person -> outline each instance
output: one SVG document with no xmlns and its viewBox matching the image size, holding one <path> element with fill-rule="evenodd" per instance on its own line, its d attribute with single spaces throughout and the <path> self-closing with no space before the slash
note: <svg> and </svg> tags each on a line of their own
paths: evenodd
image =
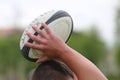
<svg viewBox="0 0 120 80">
<path fill-rule="evenodd" d="M 31 27 L 42 37 L 40 38 L 39 38 L 33 35 L 29 32 L 26 32 L 26 33 L 28 36 L 29 37 L 33 40 L 37 42 L 39 44 L 34 44 L 27 42 L 26 41 L 25 46 L 27 46 L 31 48 L 37 49 L 43 52 L 45 55 L 44 57 L 40 58 L 36 61 L 36 63 L 40 63 L 52 60 L 56 60 L 61 62 L 68 66 L 73 73 L 74 73 L 78 80 L 107 80 L 106 76 L 101 72 L 99 68 L 98 69 L 96 65 L 95 65 L 88 59 L 82 55 L 81 54 L 70 47 L 58 36 L 53 33 L 50 29 L 47 24 L 43 23 L 41 23 L 41 24 L 45 30 L 47 32 L 45 33 L 41 31 L 43 30 L 41 30 L 35 26 Z M 74 77 L 73 79 L 69 79 L 71 80 L 75 80 Z M 42 75 L 41 77 L 43 77 Z M 40 80 L 39 78 L 38 80 Z"/>
</svg>

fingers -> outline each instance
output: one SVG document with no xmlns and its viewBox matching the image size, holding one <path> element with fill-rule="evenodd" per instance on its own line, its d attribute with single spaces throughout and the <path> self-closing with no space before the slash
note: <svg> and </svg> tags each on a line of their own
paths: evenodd
<svg viewBox="0 0 120 80">
<path fill-rule="evenodd" d="M 46 30 L 47 34 L 51 34 L 51 30 L 50 29 L 47 25 L 48 24 L 42 23 L 41 24 L 44 28 Z"/>
<path fill-rule="evenodd" d="M 43 33 L 38 27 L 34 26 L 31 27 L 42 37 L 40 38 L 34 35 L 29 32 L 26 32 L 26 33 L 28 36 L 30 38 L 35 41 L 35 42 L 40 43 L 40 44 L 34 44 L 26 42 L 25 45 L 31 48 L 42 49 L 43 48 L 41 44 L 42 44 L 45 44 L 46 43 L 47 35 L 48 34 Z M 45 29 L 47 32 L 47 33 L 51 33 L 50 29 L 49 29 L 45 23 L 42 23 L 42 25 Z"/>
<path fill-rule="evenodd" d="M 34 30 L 42 37 L 46 38 L 46 37 L 45 33 L 41 32 L 43 31 L 41 30 L 37 27 L 36 26 L 32 26 L 33 30 Z"/>
<path fill-rule="evenodd" d="M 25 46 L 36 49 L 40 50 L 44 50 L 44 45 L 40 44 L 42 45 L 39 44 L 35 44 L 27 42 L 26 41 Z"/>
<path fill-rule="evenodd" d="M 32 34 L 28 32 L 26 33 L 28 36 L 29 37 L 33 40 L 39 43 L 43 42 L 43 40 L 39 38 L 34 35 L 32 35 Z"/>
<path fill-rule="evenodd" d="M 42 37 L 47 38 L 47 35 L 43 32 L 42 31 L 42 30 L 35 26 L 32 26 L 33 30 L 34 30 Z M 50 29 L 45 23 L 41 23 L 41 25 L 45 30 L 47 34 L 51 34 L 52 33 Z"/>
</svg>

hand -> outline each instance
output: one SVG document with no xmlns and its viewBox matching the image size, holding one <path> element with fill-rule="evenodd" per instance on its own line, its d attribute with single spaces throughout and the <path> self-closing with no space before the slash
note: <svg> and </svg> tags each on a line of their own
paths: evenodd
<svg viewBox="0 0 120 80">
<path fill-rule="evenodd" d="M 35 26 L 31 27 L 42 37 L 40 38 L 39 38 L 33 35 L 29 32 L 26 33 L 30 38 L 36 42 L 37 42 L 37 44 L 33 44 L 28 42 L 25 43 L 25 46 L 29 46 L 28 47 L 40 50 L 44 53 L 45 53 L 46 56 L 37 60 L 37 63 L 47 61 L 45 60 L 55 59 L 59 58 L 59 53 L 64 47 L 65 46 L 66 46 L 65 42 L 59 37 L 53 33 L 50 29 L 45 23 L 41 23 L 41 24 L 44 28 L 46 32 L 47 33 L 42 32 L 42 30 L 41 30 Z"/>
</svg>

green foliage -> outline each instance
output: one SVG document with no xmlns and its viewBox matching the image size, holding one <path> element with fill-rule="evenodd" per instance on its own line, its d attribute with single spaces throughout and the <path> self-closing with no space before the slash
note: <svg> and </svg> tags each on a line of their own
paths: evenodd
<svg viewBox="0 0 120 80">
<path fill-rule="evenodd" d="M 116 48 L 116 61 L 117 61 L 119 68 L 120 66 L 120 46 Z"/>
<path fill-rule="evenodd" d="M 73 33 L 73 34 L 68 44 L 74 49 L 81 53 L 82 54 L 89 59 L 94 63 L 96 64 L 99 63 L 100 60 L 104 59 L 104 58 L 106 55 L 107 51 L 106 47 L 104 43 L 99 37 L 97 32 L 95 31 L 97 30 L 92 30 L 92 31 L 84 33 L 82 32 L 77 33 Z"/>
<path fill-rule="evenodd" d="M 11 68 L 15 70 L 16 70 L 21 67 L 18 66 L 20 66 L 26 68 L 25 70 L 27 70 L 24 72 L 28 72 L 28 70 L 32 69 L 35 65 L 32 63 L 24 59 L 22 55 L 21 54 L 19 46 L 20 34 L 16 34 L 16 35 L 3 38 L 0 38 L 0 64 L 1 62 L 0 67 L 0 73 L 7 72 L 8 69 Z"/>
<path fill-rule="evenodd" d="M 120 68 L 120 7 L 118 7 L 116 19 L 116 24 L 115 31 L 116 29 L 115 40 L 116 40 L 115 43 L 116 56 L 116 60 Z M 120 71 L 119 70 L 119 72 L 120 72 Z"/>
<path fill-rule="evenodd" d="M 17 58 L 19 52 L 19 48 L 15 45 L 19 44 L 17 43 L 17 39 L 15 40 L 13 36 L 13 38 L 11 37 L 7 37 L 9 38 L 4 38 L 0 40 L 0 45 L 1 43 L 0 48 L 0 57 L 1 61 L 0 59 L 1 66 L 0 64 L 0 69 L 3 70 L 7 69 L 9 67 L 14 67 L 12 65 L 13 63 L 15 67 L 16 65 L 15 64 L 17 63 L 14 63 L 16 60 L 17 62 L 20 57 Z M 16 57 L 16 58 L 15 59 L 15 57 Z M 9 65 L 9 66 L 8 67 L 8 65 Z"/>
</svg>

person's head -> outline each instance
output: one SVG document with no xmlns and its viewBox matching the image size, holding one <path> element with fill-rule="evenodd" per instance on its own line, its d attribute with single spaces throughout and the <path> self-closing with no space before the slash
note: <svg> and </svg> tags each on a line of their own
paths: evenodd
<svg viewBox="0 0 120 80">
<path fill-rule="evenodd" d="M 33 80 L 74 80 L 74 76 L 72 71 L 65 65 L 60 62 L 52 60 L 48 61 L 47 61 L 40 64 L 36 69 L 33 74 L 32 79 Z"/>
</svg>

